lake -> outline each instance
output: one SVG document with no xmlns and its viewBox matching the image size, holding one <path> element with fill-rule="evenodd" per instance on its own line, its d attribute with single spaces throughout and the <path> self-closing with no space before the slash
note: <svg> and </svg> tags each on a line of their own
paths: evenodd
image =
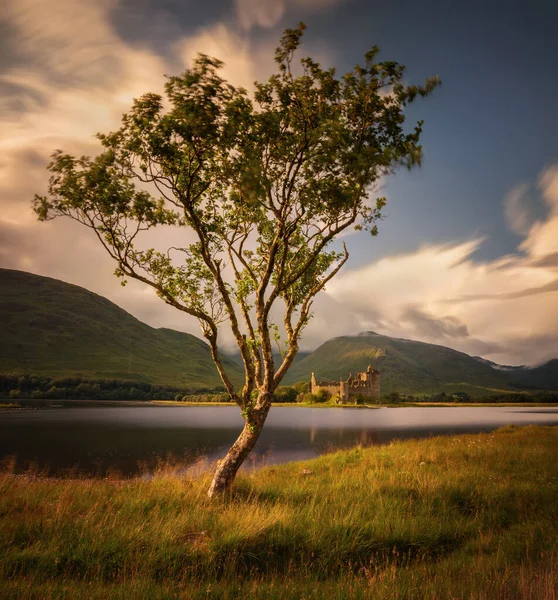
<svg viewBox="0 0 558 600">
<path fill-rule="evenodd" d="M 236 438 L 244 423 L 236 406 L 168 406 L 143 403 L 67 401 L 28 401 L 29 410 L 8 410 L 0 412 L 0 460 L 16 472 L 37 470 L 54 476 L 71 473 L 87 476 L 105 476 L 113 471 L 129 476 L 141 474 L 149 477 L 163 462 L 182 468 L 203 469 L 223 455 Z M 508 424 L 521 425 L 531 424 L 558 425 L 558 408 L 526 407 L 413 407 L 369 409 L 333 408 L 273 407 L 257 445 L 246 463 L 248 469 L 267 465 L 311 458 L 328 451 L 358 445 L 384 444 L 394 439 L 427 437 L 434 435 L 489 431 Z"/>
</svg>

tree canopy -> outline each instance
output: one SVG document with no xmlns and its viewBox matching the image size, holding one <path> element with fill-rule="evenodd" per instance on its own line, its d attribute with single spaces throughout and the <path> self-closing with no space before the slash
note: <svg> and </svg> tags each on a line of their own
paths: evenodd
<svg viewBox="0 0 558 600">
<path fill-rule="evenodd" d="M 378 47 L 366 53 L 364 63 L 338 79 L 333 68 L 324 69 L 309 57 L 293 63 L 305 26 L 301 25 L 285 32 L 276 51 L 277 72 L 264 83 L 256 83 L 254 94 L 226 82 L 221 76 L 222 61 L 200 54 L 182 75 L 167 78 L 164 97 L 149 92 L 136 100 L 117 132 L 98 136 L 104 149 L 98 156 L 76 158 L 57 150 L 51 159 L 48 195 L 35 197 L 34 207 L 41 220 L 65 215 L 90 228 L 117 264 L 116 273 L 124 281 L 132 277 L 152 287 L 165 302 L 198 319 L 227 392 L 240 407 L 247 424 L 236 444 L 240 446 L 231 472 L 213 487 L 220 490 L 230 485 L 238 467 L 256 441 L 268 411 L 272 395 L 292 363 L 314 299 L 349 258 L 346 246 L 336 247 L 332 243 L 350 226 L 376 234 L 385 198 L 370 198 L 377 180 L 402 166 L 409 168 L 421 162 L 422 149 L 419 142 L 422 122 L 406 132 L 404 108 L 418 96 L 427 96 L 439 82 L 437 78 L 428 78 L 422 87 L 403 83 L 404 67 L 395 62 L 376 62 Z M 223 367 L 219 347 L 219 326 L 227 322 L 242 356 L 246 378 L 241 388 L 236 388 Z M 179 247 L 150 248 L 140 240 L 150 229 L 160 226 L 184 227 L 194 234 L 194 239 Z M 274 363 L 273 344 L 280 343 L 281 361 Z M 219 468 L 226 473 L 233 447 Z M 274 323 L 277 306 L 281 307 L 282 323 Z"/>
</svg>

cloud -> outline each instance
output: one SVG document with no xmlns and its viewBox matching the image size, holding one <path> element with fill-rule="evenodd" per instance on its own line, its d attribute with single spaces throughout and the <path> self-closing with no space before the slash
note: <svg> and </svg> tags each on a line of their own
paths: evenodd
<svg viewBox="0 0 558 600">
<path fill-rule="evenodd" d="M 427 314 L 422 310 L 412 306 L 405 309 L 401 316 L 403 323 L 410 324 L 413 329 L 421 336 L 431 338 L 464 338 L 469 337 L 468 329 L 456 316 L 450 316 L 438 318 Z"/>
<path fill-rule="evenodd" d="M 278 24 L 286 13 L 292 9 L 297 9 L 309 13 L 321 12 L 344 2 L 346 0 L 235 0 L 234 4 L 235 8 L 236 18 L 243 29 L 249 30 L 254 27 L 271 28 Z"/>
<path fill-rule="evenodd" d="M 222 72 L 222 76 L 234 85 L 251 90 L 255 81 L 267 78 L 273 67 L 273 45 L 262 41 L 256 48 L 248 37 L 239 34 L 223 23 L 219 23 L 211 27 L 200 30 L 196 34 L 177 43 L 175 48 L 182 64 L 189 65 L 199 52 L 220 59 L 225 63 Z"/>
<path fill-rule="evenodd" d="M 540 220 L 534 223 L 530 229 L 525 239 L 520 246 L 521 250 L 525 251 L 531 258 L 540 260 L 557 251 L 558 251 L 558 165 L 553 165 L 544 169 L 541 173 L 538 180 L 538 187 L 542 199 L 548 208 L 548 215 L 544 220 Z"/>
<path fill-rule="evenodd" d="M 59 0 L 55 3 L 48 3 L 41 0 L 6 0 L 3 4 L 3 20 L 16 31 L 17 41 L 16 51 L 27 58 L 30 63 L 35 65 L 42 64 L 50 74 L 88 80 L 95 78 L 106 80 L 107 76 L 118 77 L 118 72 L 108 61 L 122 45 L 110 26 L 107 16 L 116 4 L 110 0 L 100 0 L 96 2 L 81 2 L 74 0 Z"/>
<path fill-rule="evenodd" d="M 525 183 L 520 183 L 510 190 L 506 195 L 503 202 L 504 208 L 504 215 L 509 228 L 513 232 L 519 235 L 525 235 L 529 230 L 532 223 L 532 218 L 526 205 L 527 201 L 527 194 L 529 190 L 529 185 Z"/>
<path fill-rule="evenodd" d="M 164 57 L 148 46 L 129 43 L 118 34 L 114 26 L 115 11 L 121 8 L 117 0 L 82 2 L 78 0 L 59 0 L 54 4 L 38 0 L 5 0 L 0 15 L 0 23 L 9 29 L 9 51 L 16 59 L 0 67 L 0 175 L 0 264 L 5 267 L 26 270 L 80 285 L 105 296 L 152 325 L 170 327 L 199 334 L 198 321 L 165 305 L 150 288 L 133 281 L 124 289 L 112 274 L 115 266 L 99 246 L 91 232 L 66 219 L 39 224 L 31 208 L 33 194 L 45 192 L 48 176 L 46 166 L 53 150 L 59 148 L 76 155 L 94 155 L 101 149 L 93 134 L 117 129 L 122 114 L 128 110 L 133 99 L 148 91 L 163 92 L 164 74 L 180 72 L 189 66 L 198 51 L 225 61 L 223 76 L 235 84 L 250 89 L 256 79 L 266 79 L 273 66 L 273 43 L 267 39 L 255 41 L 236 23 L 216 22 L 177 40 L 174 22 Z M 182 246 L 189 238 L 183 231 L 169 231 L 158 227 L 149 240 L 156 246 L 158 241 Z M 268 2 L 256 16 L 262 26 L 268 26 L 263 11 L 275 10 Z"/>
<path fill-rule="evenodd" d="M 536 266 L 552 268 L 558 268 L 558 252 L 552 253 L 532 261 L 531 264 L 532 266 Z"/>
<path fill-rule="evenodd" d="M 237 19 L 242 27 L 246 30 L 256 26 L 264 28 L 269 28 L 275 26 L 283 16 L 285 9 L 285 3 L 281 0 L 235 0 L 235 7 Z"/>
<path fill-rule="evenodd" d="M 548 206 L 554 214 L 558 214 L 558 166 L 554 165 L 547 168 L 540 174 L 538 185 Z"/>
<path fill-rule="evenodd" d="M 165 73 L 181 72 L 199 51 L 225 60 L 224 77 L 248 90 L 256 79 L 264 79 L 272 67 L 274 43 L 250 35 L 255 28 L 273 28 L 289 16 L 331 9 L 344 0 L 235 0 L 233 23 L 216 22 L 176 41 L 175 25 L 164 58 L 150 47 L 127 43 L 113 27 L 114 11 L 119 8 L 117 0 L 82 1 L 4 0 L 0 20 L 9 30 L 10 55 L 15 58 L 0 71 L 0 162 L 0 264 L 62 279 L 102 294 L 153 326 L 165 326 L 200 334 L 197 322 L 163 303 L 152 290 L 133 281 L 124 289 L 112 275 L 114 266 L 88 231 L 67 220 L 38 224 L 29 204 L 34 193 L 44 191 L 48 174 L 45 169 L 51 151 L 60 147 L 74 154 L 94 154 L 99 149 L 93 133 L 114 130 L 133 99 L 147 91 L 161 92 Z M 473 259 L 482 239 L 423 246 L 414 252 L 386 257 L 353 271 L 342 272 L 315 302 L 314 315 L 301 345 L 308 350 L 331 337 L 372 329 L 388 334 L 446 344 L 470 353 L 486 355 L 501 363 L 534 363 L 558 355 L 557 283 L 558 251 L 558 164 L 544 168 L 534 186 L 523 182 L 509 191 L 503 206 L 509 227 L 523 237 L 516 253 L 489 262 Z M 528 204 L 537 190 L 549 213 L 533 223 Z M 183 246 L 182 232 L 155 230 L 153 241 L 169 240 Z M 317 59 L 323 58 L 328 48 L 318 46 Z"/>
<path fill-rule="evenodd" d="M 473 255 L 483 242 L 479 239 L 451 244 L 425 246 L 411 253 L 387 257 L 356 270 L 341 273 L 328 287 L 328 293 L 355 315 L 365 330 L 372 314 L 377 321 L 381 314 L 381 333 L 444 344 L 469 353 L 480 353 L 504 364 L 524 363 L 533 364 L 558 356 L 558 279 L 556 275 L 558 264 L 558 167 L 551 166 L 543 170 L 538 180 L 538 189 L 549 210 L 546 217 L 527 226 L 517 253 L 489 261 L 474 260 Z M 545 341 L 537 345 L 533 340 Z"/>
</svg>

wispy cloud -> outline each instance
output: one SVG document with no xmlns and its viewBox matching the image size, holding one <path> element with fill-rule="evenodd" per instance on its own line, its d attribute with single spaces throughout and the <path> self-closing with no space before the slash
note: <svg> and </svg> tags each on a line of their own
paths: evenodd
<svg viewBox="0 0 558 600">
<path fill-rule="evenodd" d="M 286 13 L 291 9 L 302 9 L 305 13 L 317 12 L 329 9 L 344 2 L 346 0 L 234 0 L 236 15 L 239 23 L 245 30 L 249 30 L 254 27 L 269 28 L 273 27 L 278 24 Z"/>
<path fill-rule="evenodd" d="M 273 67 L 273 52 L 274 44 L 262 42 L 256 47 L 249 36 L 240 34 L 232 28 L 223 23 L 218 23 L 214 26 L 202 29 L 195 34 L 178 42 L 175 47 L 176 54 L 179 56 L 181 65 L 190 65 L 198 53 L 200 53 L 219 58 L 225 62 L 222 72 L 223 77 L 235 85 L 252 91 L 255 80 L 261 80 L 268 75 Z"/>
<path fill-rule="evenodd" d="M 39 0 L 5 0 L 0 11 L 0 22 L 11 32 L 6 41 L 15 60 L 0 68 L 0 197 L 2 205 L 0 216 L 0 266 L 17 268 L 57 278 L 86 287 L 109 298 L 150 324 L 199 333 L 198 322 L 163 304 L 152 290 L 132 281 L 124 290 L 112 273 L 115 266 L 98 245 L 90 232 L 69 221 L 61 220 L 39 224 L 31 208 L 31 198 L 45 189 L 48 175 L 45 167 L 53 150 L 59 147 L 73 154 L 95 154 L 100 149 L 94 133 L 113 130 L 119 126 L 121 115 L 128 110 L 133 99 L 148 91 L 162 92 L 165 74 L 177 73 L 190 65 L 198 51 L 225 61 L 223 75 L 232 83 L 250 89 L 256 79 L 265 79 L 273 66 L 273 41 L 253 41 L 249 32 L 254 26 L 269 27 L 277 24 L 286 8 L 307 4 L 309 0 L 274 4 L 270 2 L 236 5 L 236 21 L 214 23 L 179 39 L 174 23 L 164 57 L 148 46 L 128 43 L 116 30 L 114 24 L 115 11 L 121 8 L 117 0 L 86 2 L 79 0 L 59 0 L 49 3 Z M 179 246 L 184 244 L 184 231 L 158 231 L 154 234 Z M 311 11 L 327 7 L 330 1 L 310 3 Z"/>
<path fill-rule="evenodd" d="M 545 218 L 525 227 L 524 238 L 519 245 L 517 253 L 489 261 L 474 260 L 473 255 L 483 242 L 478 239 L 467 242 L 423 247 L 412 253 L 387 257 L 362 268 L 341 274 L 328 288 L 328 292 L 357 318 L 363 329 L 375 324 L 383 333 L 444 344 L 472 353 L 479 351 L 497 361 L 505 363 L 536 363 L 558 356 L 558 209 L 558 167 L 552 166 L 542 171 L 538 181 L 538 189 L 549 210 Z"/>
<path fill-rule="evenodd" d="M 504 210 L 504 215 L 507 223 L 510 230 L 519 235 L 525 235 L 529 230 L 532 223 L 532 217 L 527 204 L 528 200 L 529 185 L 526 183 L 520 183 L 513 187 L 506 195 L 503 202 Z"/>
<path fill-rule="evenodd" d="M 0 19 L 9 30 L 10 53 L 17 59 L 0 71 L 0 264 L 74 282 L 104 295 L 151 324 L 198 333 L 198 324 L 162 303 L 149 289 L 134 283 L 123 289 L 112 275 L 113 266 L 88 232 L 68 221 L 38 224 L 29 204 L 33 194 L 44 190 L 47 176 L 45 168 L 50 153 L 57 147 L 76 154 L 94 154 L 99 147 L 92 134 L 114 129 L 134 98 L 147 91 L 162 91 L 165 73 L 174 73 L 187 66 L 198 51 L 224 59 L 226 78 L 249 89 L 255 79 L 265 79 L 273 59 L 273 44 L 252 35 L 257 28 L 272 28 L 289 18 L 292 22 L 312 12 L 332 9 L 344 0 L 234 0 L 234 22 L 216 22 L 178 40 L 175 26 L 164 57 L 147 45 L 130 44 L 119 34 L 112 23 L 118 0 L 91 2 L 63 0 L 48 4 L 42 0 L 4 0 Z M 415 252 L 385 257 L 362 268 L 340 274 L 314 306 L 315 318 L 308 327 L 303 346 L 311 347 L 333 336 L 373 329 L 389 334 L 441 343 L 507 363 L 532 363 L 558 355 L 557 283 L 558 253 L 558 164 L 544 169 L 536 182 L 519 184 L 511 189 L 503 204 L 508 226 L 522 238 L 516 253 L 491 261 L 477 261 L 473 256 L 484 240 L 479 239 L 419 247 Z M 528 203 L 538 194 L 548 210 L 545 218 L 534 221 Z M 163 231 L 161 236 L 181 236 L 180 232 Z M 327 54 L 325 47 L 313 55 Z"/>
</svg>

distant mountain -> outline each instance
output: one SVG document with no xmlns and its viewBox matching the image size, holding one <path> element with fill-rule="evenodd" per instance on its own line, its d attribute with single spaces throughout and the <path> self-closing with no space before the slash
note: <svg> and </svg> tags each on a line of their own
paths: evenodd
<svg viewBox="0 0 558 600">
<path fill-rule="evenodd" d="M 474 359 L 484 364 L 491 366 L 493 369 L 501 371 L 514 371 L 521 370 L 529 367 L 523 366 L 525 365 L 519 366 L 501 365 L 499 364 L 479 356 L 473 356 Z"/>
<path fill-rule="evenodd" d="M 231 352 L 226 355 L 238 365 L 241 366 L 243 365 L 242 357 L 240 352 Z M 295 357 L 293 364 L 295 364 L 312 353 L 309 351 L 299 351 Z M 277 368 L 282 362 L 282 358 L 280 352 L 273 352 L 274 361 Z"/>
<path fill-rule="evenodd" d="M 287 381 L 293 382 L 310 379 L 311 373 L 315 372 L 317 378 L 328 378 L 337 380 L 341 377 L 346 378 L 348 374 L 364 371 L 369 363 L 380 371 L 382 393 L 397 391 L 404 393 L 432 393 L 465 391 L 472 395 L 484 395 L 510 389 L 508 375 L 466 354 L 443 346 L 385 336 L 372 332 L 365 332 L 357 336 L 348 336 L 338 337 L 328 341 L 292 367 L 287 376 Z"/>
<path fill-rule="evenodd" d="M 533 389 L 558 390 L 558 359 L 553 359 L 542 365 L 535 367 L 521 367 L 516 369 L 508 375 L 511 386 Z"/>
<path fill-rule="evenodd" d="M 80 376 L 88 378 L 130 380 L 185 387 L 212 387 L 222 385 L 213 363 L 208 345 L 194 336 L 168 329 L 155 329 L 143 323 L 108 300 L 83 288 L 54 279 L 14 270 L 0 269 L 0 373 L 23 372 L 56 376 Z M 240 369 L 233 361 L 224 358 L 225 366 L 233 378 L 240 378 Z"/>
<path fill-rule="evenodd" d="M 32 373 L 57 377 L 78 376 L 91 379 L 118 379 L 182 387 L 213 387 L 221 385 L 206 343 L 194 336 L 168 329 L 155 329 L 143 323 L 105 298 L 79 287 L 56 280 L 19 271 L 0 269 L 0 373 Z M 285 384 L 309 380 L 312 372 L 319 378 L 338 379 L 364 370 L 370 363 L 381 372 L 381 392 L 432 393 L 464 391 L 474 396 L 524 389 L 558 390 L 558 359 L 534 368 L 504 366 L 442 346 L 380 335 L 374 332 L 365 332 L 357 336 L 344 336 L 329 340 L 313 352 L 300 352 L 284 380 Z M 234 381 L 242 381 L 240 356 L 223 357 L 225 366 Z"/>
<path fill-rule="evenodd" d="M 499 371 L 503 371 L 507 372 L 507 380 L 512 387 L 531 389 L 558 390 L 558 359 L 553 359 L 541 365 L 533 367 L 523 366 L 511 366 L 498 364 L 478 356 L 474 356 L 475 359 Z"/>
</svg>

